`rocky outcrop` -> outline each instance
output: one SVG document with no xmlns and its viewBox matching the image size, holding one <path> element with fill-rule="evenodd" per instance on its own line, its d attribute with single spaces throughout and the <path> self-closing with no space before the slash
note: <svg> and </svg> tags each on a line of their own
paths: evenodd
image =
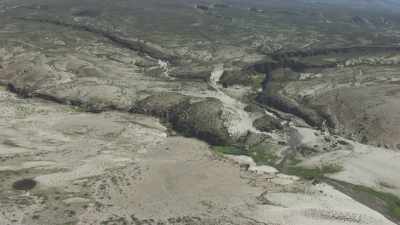
<svg viewBox="0 0 400 225">
<path fill-rule="evenodd" d="M 264 115 L 264 116 L 255 120 L 254 123 L 253 123 L 256 128 L 261 131 L 270 132 L 274 130 L 279 130 L 283 128 L 283 127 L 278 119 L 275 118 L 268 115 Z"/>
<path fill-rule="evenodd" d="M 343 88 L 333 91 L 328 91 L 320 95 L 314 100 L 315 104 L 319 104 L 328 109 L 325 113 L 330 116 L 335 123 L 338 131 L 342 136 L 347 137 L 365 144 L 371 144 L 377 146 L 395 149 L 397 144 L 399 143 L 398 139 L 400 135 L 398 127 L 400 123 L 398 117 L 395 112 L 400 112 L 400 107 L 398 100 L 400 93 L 399 89 L 397 85 L 379 84 L 372 86 L 353 88 Z"/>
<path fill-rule="evenodd" d="M 377 53 L 378 52 L 400 51 L 400 47 L 396 46 L 392 46 L 388 45 L 390 46 L 352 46 L 348 47 L 330 48 L 307 49 L 304 50 L 294 51 L 279 52 L 272 54 L 272 59 L 277 60 L 282 59 L 290 57 L 300 57 L 321 56 L 332 54 L 344 54 L 348 53 L 357 54 L 365 54 L 369 52 Z"/>
<path fill-rule="evenodd" d="M 77 23 L 72 23 L 60 20 L 56 20 L 47 18 L 36 18 L 22 17 L 21 20 L 31 21 L 41 23 L 47 23 L 59 26 L 67 27 L 82 31 L 88 32 L 105 38 L 117 45 L 121 47 L 129 49 L 149 56 L 153 58 L 169 62 L 174 64 L 178 62 L 178 57 L 174 55 L 169 51 L 153 43 L 148 42 L 140 39 L 127 37 L 122 34 L 119 34 L 115 32 L 103 30 L 97 28 L 93 26 L 86 25 Z"/>
<path fill-rule="evenodd" d="M 212 72 L 213 71 L 208 68 L 210 67 L 202 67 L 190 66 L 186 67 L 184 66 L 180 66 L 182 67 L 175 68 L 170 71 L 169 71 L 168 75 L 172 77 L 182 79 L 195 80 L 208 81 L 210 78 Z"/>
<path fill-rule="evenodd" d="M 229 118 L 225 117 L 225 113 L 223 105 L 219 100 L 211 98 L 203 99 L 191 98 L 191 97 L 175 94 L 162 94 L 164 95 L 151 96 L 141 101 L 134 107 L 132 111 L 135 112 L 147 113 L 161 117 L 168 121 L 176 131 L 188 136 L 194 136 L 207 141 L 212 144 L 232 144 L 234 141 L 230 135 L 227 128 L 226 123 Z"/>
<path fill-rule="evenodd" d="M 198 9 L 205 11 L 208 11 L 209 10 L 209 6 L 206 5 L 197 4 L 196 3 L 195 8 Z"/>
<path fill-rule="evenodd" d="M 180 104 L 190 101 L 191 97 L 175 93 L 163 93 L 161 94 L 152 95 L 144 99 L 137 102 L 130 110 L 130 112 L 151 115 L 166 119 L 168 120 L 176 116 L 177 108 Z"/>
<path fill-rule="evenodd" d="M 305 121 L 312 126 L 321 126 L 325 118 L 322 117 L 313 109 L 300 104 L 294 100 L 279 94 L 273 95 L 263 92 L 257 96 L 257 101 L 261 104 L 275 108 L 286 113 L 289 113 L 301 118 Z"/>
<path fill-rule="evenodd" d="M 189 102 L 184 102 L 177 106 L 175 116 L 172 117 L 171 122 L 173 126 L 176 130 L 188 135 L 198 137 L 209 142 L 213 144 L 232 144 L 234 141 L 230 135 L 228 131 L 228 127 L 226 125 L 227 117 L 225 117 L 225 113 L 222 102 L 216 99 L 211 98 L 198 102 L 191 103 Z"/>
<path fill-rule="evenodd" d="M 257 89 L 262 87 L 262 84 L 266 76 L 262 73 L 258 73 L 253 71 L 245 70 L 226 70 L 221 77 L 220 82 L 224 87 L 232 86 L 235 85 L 250 86 Z"/>
</svg>

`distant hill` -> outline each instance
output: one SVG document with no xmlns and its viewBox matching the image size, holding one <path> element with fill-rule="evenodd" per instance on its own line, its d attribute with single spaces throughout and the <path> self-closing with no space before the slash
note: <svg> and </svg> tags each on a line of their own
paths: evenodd
<svg viewBox="0 0 400 225">
<path fill-rule="evenodd" d="M 227 2 L 233 2 L 237 4 L 244 5 L 252 5 L 276 7 L 301 7 L 309 5 L 314 5 L 334 7 L 346 7 L 356 9 L 365 9 L 377 11 L 381 10 L 400 11 L 400 0 L 267 0 L 269 1 L 261 0 L 250 0 L 246 1 L 240 0 L 227 0 Z"/>
<path fill-rule="evenodd" d="M 400 9 L 400 1 L 398 0 L 300 0 L 300 1 L 308 3 L 319 3 L 335 5 L 340 5 L 349 6 L 357 8 L 369 8 L 373 9 L 382 8 L 387 9 L 396 10 Z"/>
</svg>

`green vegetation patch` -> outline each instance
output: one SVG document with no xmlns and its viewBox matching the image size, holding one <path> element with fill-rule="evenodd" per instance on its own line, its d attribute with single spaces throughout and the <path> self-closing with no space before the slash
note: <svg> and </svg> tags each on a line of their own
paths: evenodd
<svg viewBox="0 0 400 225">
<path fill-rule="evenodd" d="M 261 144 L 248 148 L 250 149 L 246 149 L 242 147 L 232 146 L 213 146 L 212 149 L 216 152 L 220 154 L 237 155 L 243 155 L 251 157 L 255 162 L 258 165 L 275 165 L 275 164 L 279 158 L 275 153 L 274 145 L 270 144 Z"/>
<path fill-rule="evenodd" d="M 322 165 L 321 167 L 311 168 L 306 168 L 298 166 L 290 166 L 287 171 L 288 174 L 295 175 L 303 178 L 309 180 L 320 179 L 324 178 L 325 174 L 331 174 L 340 172 L 343 169 L 342 166 L 334 164 L 329 164 L 331 165 Z"/>
<path fill-rule="evenodd" d="M 340 191 L 344 193 L 361 203 L 381 213 L 391 220 L 395 223 L 400 224 L 400 198 L 393 194 L 375 190 L 372 188 L 360 185 L 356 185 L 342 181 L 326 178 L 325 181 L 329 184 L 333 186 Z"/>
<path fill-rule="evenodd" d="M 212 148 L 215 152 L 223 154 L 236 155 L 248 155 L 242 149 L 234 146 L 213 146 Z"/>
<path fill-rule="evenodd" d="M 388 211 L 388 215 L 389 215 L 397 220 L 400 220 L 400 198 L 396 196 L 393 194 L 374 190 L 374 189 L 367 187 L 359 185 L 354 185 L 353 190 L 357 192 L 361 192 L 365 193 L 374 198 L 383 201 Z"/>
<path fill-rule="evenodd" d="M 250 84 L 252 88 L 256 90 L 262 87 L 262 83 L 264 82 L 265 76 L 266 75 L 260 74 L 256 74 L 258 75 L 254 75 L 250 77 Z"/>
<path fill-rule="evenodd" d="M 274 146 L 266 144 L 261 144 L 263 145 L 258 145 L 250 148 L 248 151 L 248 155 L 253 158 L 256 163 L 256 164 L 265 165 L 270 165 L 274 166 L 276 162 L 277 162 L 279 158 L 275 153 Z"/>
</svg>

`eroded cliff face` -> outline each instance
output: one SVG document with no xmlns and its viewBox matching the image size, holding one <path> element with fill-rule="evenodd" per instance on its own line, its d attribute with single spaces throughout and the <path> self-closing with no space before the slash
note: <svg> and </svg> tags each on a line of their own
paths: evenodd
<svg viewBox="0 0 400 225">
<path fill-rule="evenodd" d="M 397 47 L 368 47 L 366 48 L 355 48 L 316 50 L 308 52 L 290 52 L 275 57 L 282 63 L 280 68 L 268 62 L 258 65 L 252 69 L 260 72 L 265 71 L 270 78 L 257 98 L 259 103 L 273 107 L 285 112 L 293 114 L 305 120 L 309 125 L 321 127 L 325 123 L 334 132 L 358 141 L 388 148 L 396 149 L 398 145 L 397 141 L 398 133 L 397 127 L 399 123 L 397 113 L 387 113 L 397 111 L 398 104 L 396 102 L 399 77 L 397 73 L 399 55 Z"/>
<path fill-rule="evenodd" d="M 40 1 L 33 3 L 23 1 L 0 1 L 0 85 L 0 127 L 1 187 L 0 224 L 40 225 L 49 224 L 303 224 L 392 224 L 399 221 L 392 208 L 393 204 L 376 204 L 358 199 L 367 207 L 327 185 L 328 179 L 324 172 L 334 173 L 329 179 L 373 188 L 399 196 L 395 159 L 398 155 L 400 124 L 398 95 L 400 51 L 397 34 L 398 24 L 396 14 L 374 14 L 369 11 L 344 8 L 338 12 L 327 6 L 314 5 L 311 11 L 299 3 L 269 5 L 253 2 L 248 5 L 232 1 L 226 3 L 181 1 Z M 370 176 L 362 169 L 363 161 L 375 171 Z M 310 177 L 302 167 L 319 170 Z M 294 171 L 302 177 L 285 175 Z M 215 154 L 219 152 L 236 156 Z"/>
</svg>

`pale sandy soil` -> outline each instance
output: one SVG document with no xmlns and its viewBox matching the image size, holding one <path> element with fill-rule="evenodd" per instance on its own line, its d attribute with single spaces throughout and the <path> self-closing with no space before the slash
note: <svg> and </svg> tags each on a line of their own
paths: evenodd
<svg viewBox="0 0 400 225">
<path fill-rule="evenodd" d="M 347 142 L 349 146 L 343 146 L 334 151 L 323 153 L 307 159 L 301 163 L 301 165 L 311 167 L 325 165 L 338 165 L 343 168 L 340 172 L 328 175 L 330 178 L 373 188 L 379 190 L 393 193 L 400 197 L 400 181 L 398 171 L 400 171 L 400 164 L 398 163 L 400 159 L 400 152 L 398 151 L 361 144 L 341 137 L 339 139 Z M 317 145 L 323 143 L 324 136 L 316 136 L 317 131 L 307 128 L 297 128 L 302 137 L 302 143 L 311 146 Z"/>
</svg>

